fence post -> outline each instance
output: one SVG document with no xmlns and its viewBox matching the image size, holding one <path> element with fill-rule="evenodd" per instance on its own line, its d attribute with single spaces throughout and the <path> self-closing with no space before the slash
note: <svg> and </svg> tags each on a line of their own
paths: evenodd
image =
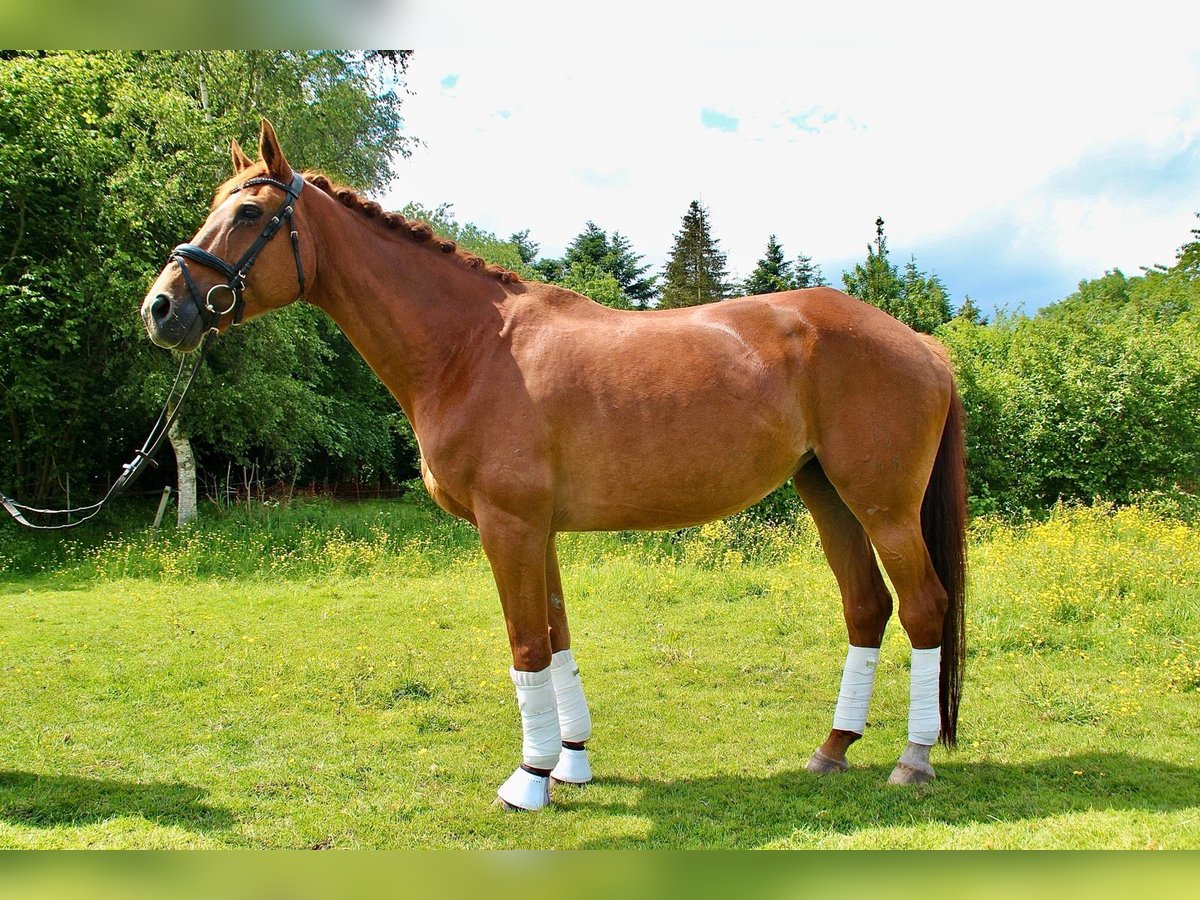
<svg viewBox="0 0 1200 900">
<path fill-rule="evenodd" d="M 169 498 L 171 490 L 170 485 L 165 485 L 152 527 L 155 530 L 159 530 Z"/>
</svg>

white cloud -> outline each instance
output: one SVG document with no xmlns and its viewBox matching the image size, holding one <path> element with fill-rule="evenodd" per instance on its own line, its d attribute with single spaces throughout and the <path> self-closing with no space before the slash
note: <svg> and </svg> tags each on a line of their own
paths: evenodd
<svg viewBox="0 0 1200 900">
<path fill-rule="evenodd" d="M 1197 195 L 1164 190 L 1150 204 L 1132 192 L 1089 191 L 1086 176 L 1064 189 L 1060 176 L 1087 161 L 1102 168 L 1115 151 L 1143 168 L 1138 177 L 1153 183 L 1155 163 L 1200 139 L 1200 15 L 1187 5 L 1142 3 L 1110 13 L 1098 5 L 1007 4 L 984 19 L 967 4 L 914 8 L 910 4 L 785 6 L 754 1 L 719 7 L 608 3 L 599 7 L 557 3 L 510 5 L 419 5 L 405 22 L 418 49 L 410 64 L 406 127 L 426 144 L 402 165 L 388 202 L 454 203 L 459 216 L 504 235 L 530 226 L 546 255 L 560 252 L 588 219 L 624 233 L 656 265 L 665 258 L 688 201 L 701 195 L 733 269 L 746 275 L 774 231 L 791 254 L 801 250 L 828 264 L 860 256 L 880 213 L 887 219 L 892 249 L 933 266 L 923 250 L 976 232 L 1009 243 L 1007 259 L 1050 259 L 1070 279 L 1167 259 L 1191 228 Z M 702 108 L 737 119 L 737 130 L 726 133 L 701 124 Z M 989 288 L 964 274 L 950 281 L 953 293 L 987 297 Z M 995 246 L 980 245 L 981 274 L 1002 255 Z"/>
</svg>

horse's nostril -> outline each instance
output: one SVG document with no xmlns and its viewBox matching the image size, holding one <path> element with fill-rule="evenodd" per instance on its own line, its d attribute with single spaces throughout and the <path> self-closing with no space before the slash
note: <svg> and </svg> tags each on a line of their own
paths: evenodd
<svg viewBox="0 0 1200 900">
<path fill-rule="evenodd" d="M 171 299 L 166 295 L 160 293 L 155 297 L 150 310 L 152 318 L 155 322 L 161 322 L 169 317 L 171 310 Z"/>
</svg>

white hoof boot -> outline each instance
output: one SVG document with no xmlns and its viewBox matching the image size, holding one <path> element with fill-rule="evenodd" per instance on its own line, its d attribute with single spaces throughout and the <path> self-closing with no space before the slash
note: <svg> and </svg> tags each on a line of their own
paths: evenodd
<svg viewBox="0 0 1200 900">
<path fill-rule="evenodd" d="M 509 809 L 536 811 L 550 804 L 549 777 L 535 775 L 519 767 L 497 791 L 498 799 Z"/>
<path fill-rule="evenodd" d="M 593 776 L 586 749 L 574 749 L 563 747 L 558 762 L 552 771 L 550 777 L 553 781 L 561 783 L 580 785 L 590 782 Z"/>
</svg>

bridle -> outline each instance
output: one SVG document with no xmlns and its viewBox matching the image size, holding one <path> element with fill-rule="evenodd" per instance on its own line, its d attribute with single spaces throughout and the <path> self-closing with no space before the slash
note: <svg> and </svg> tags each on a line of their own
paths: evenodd
<svg viewBox="0 0 1200 900">
<path fill-rule="evenodd" d="M 300 172 L 294 172 L 290 185 L 266 176 L 252 178 L 232 189 L 231 194 L 251 186 L 267 184 L 280 188 L 287 196 L 258 237 L 233 265 L 193 243 L 178 244 L 171 252 L 169 259 L 180 267 L 192 299 L 196 306 L 207 331 L 215 328 L 223 316 L 233 313 L 233 325 L 240 324 L 244 313 L 244 295 L 246 275 L 260 253 L 286 219 L 289 225 L 290 236 L 296 267 L 300 297 L 305 293 L 306 282 L 299 249 L 299 236 L 295 226 L 294 205 L 304 187 L 305 181 Z M 185 260 L 207 266 L 218 271 L 226 278 L 226 282 L 214 285 L 202 299 Z M 229 302 L 223 309 L 215 306 L 213 300 L 222 290 L 229 293 Z"/>
<path fill-rule="evenodd" d="M 232 312 L 234 325 L 240 324 L 244 315 L 246 276 L 261 251 L 277 232 L 284 221 L 288 222 L 300 294 L 305 294 L 306 282 L 299 249 L 299 236 L 296 230 L 294 206 L 305 184 L 303 176 L 296 171 L 289 185 L 269 177 L 254 177 L 231 190 L 230 194 L 258 184 L 270 184 L 284 191 L 287 198 L 267 223 L 258 237 L 234 265 L 192 243 L 180 244 L 171 251 L 170 260 L 179 265 L 205 328 L 205 334 L 190 373 L 183 379 L 187 358 L 181 360 L 179 369 L 157 420 L 132 461 L 123 465 L 121 474 L 99 501 L 90 505 L 61 509 L 41 509 L 20 503 L 0 492 L 0 504 L 20 525 L 37 530 L 57 530 L 75 527 L 96 516 L 107 502 L 124 493 L 144 470 L 155 463 L 153 457 L 176 420 L 185 397 L 217 332 L 221 318 Z M 226 278 L 226 282 L 212 286 L 202 300 L 185 259 L 217 270 Z M 30 522 L 25 514 L 67 516 L 64 524 L 47 525 Z M 228 305 L 222 309 L 213 305 L 213 298 L 221 290 L 230 294 Z"/>
</svg>

